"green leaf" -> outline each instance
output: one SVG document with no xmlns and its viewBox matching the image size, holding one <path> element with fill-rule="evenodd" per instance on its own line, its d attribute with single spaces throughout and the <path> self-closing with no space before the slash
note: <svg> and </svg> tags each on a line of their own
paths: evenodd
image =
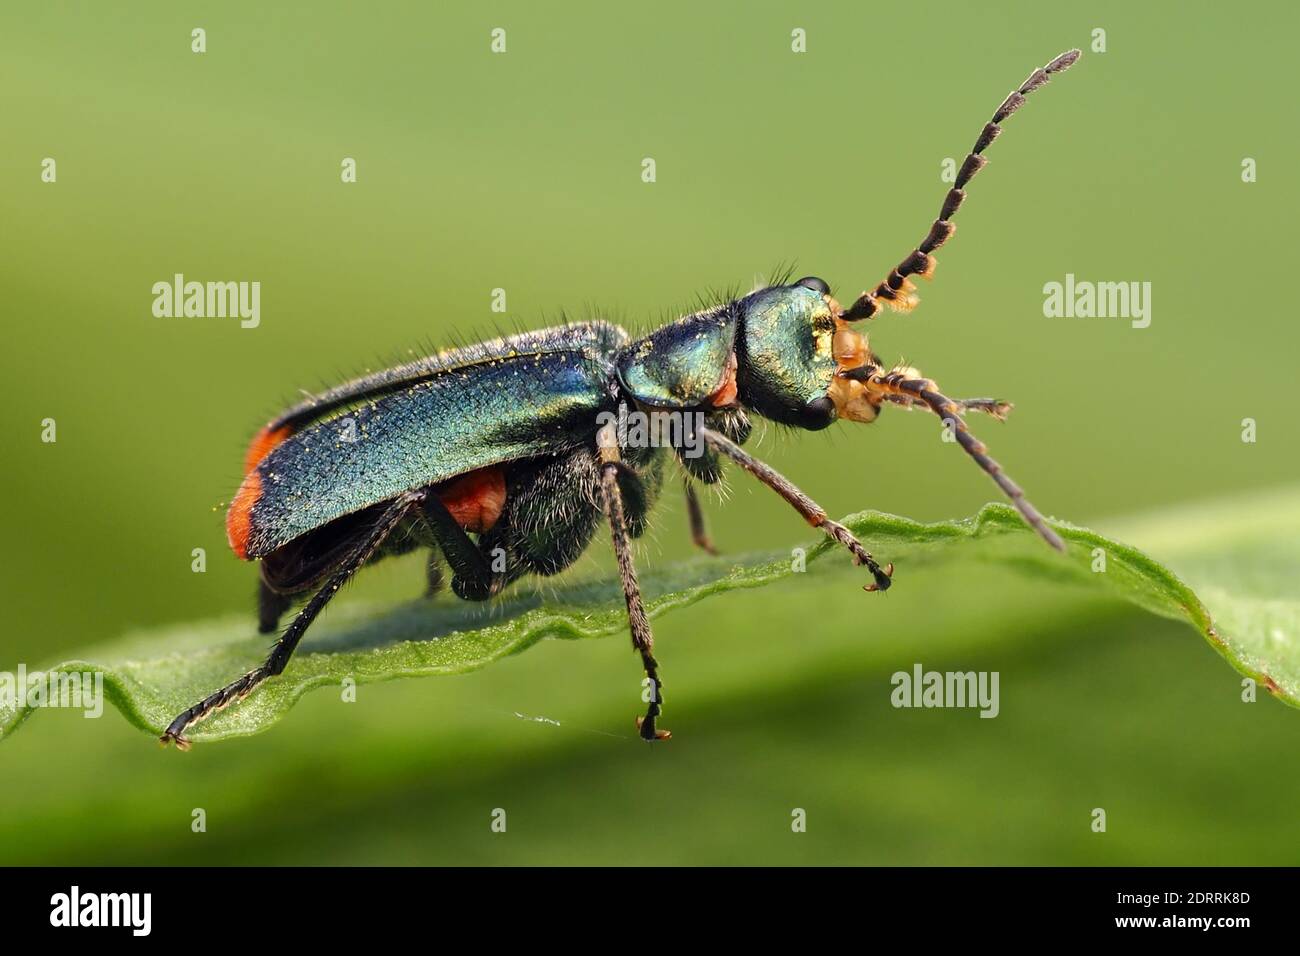
<svg viewBox="0 0 1300 956">
<path fill-rule="evenodd" d="M 1300 603 L 1293 593 L 1300 562 L 1300 489 L 1236 504 L 1177 511 L 1126 524 L 1125 533 L 1166 558 L 1167 567 L 1135 548 L 1086 529 L 1053 522 L 1069 547 L 1065 556 L 1046 547 L 1006 505 L 992 504 L 964 521 L 924 524 L 877 512 L 863 512 L 843 520 L 878 556 L 897 564 L 896 587 L 942 588 L 955 560 L 994 561 L 1054 584 L 1098 589 L 1163 616 L 1183 620 L 1200 632 L 1233 666 L 1291 705 L 1300 706 Z M 259 733 L 277 721 L 310 689 L 351 679 L 359 683 L 473 670 L 549 637 L 577 639 L 626 634 L 625 611 L 616 581 L 568 584 L 476 606 L 443 598 L 382 609 L 344 601 L 313 627 L 310 637 L 283 675 L 264 684 L 244 701 L 191 728 L 190 739 L 204 741 Z M 138 728 L 158 735 L 176 714 L 262 660 L 269 638 L 255 633 L 250 615 L 143 632 L 53 667 L 58 672 L 102 672 L 106 697 Z M 731 558 L 699 559 L 642 575 L 650 617 L 729 591 L 764 586 L 794 573 L 790 553 Z M 862 574 L 839 549 L 822 540 L 807 549 L 807 567 L 818 562 L 818 573 Z M 0 736 L 7 736 L 36 708 L 0 701 Z"/>
</svg>

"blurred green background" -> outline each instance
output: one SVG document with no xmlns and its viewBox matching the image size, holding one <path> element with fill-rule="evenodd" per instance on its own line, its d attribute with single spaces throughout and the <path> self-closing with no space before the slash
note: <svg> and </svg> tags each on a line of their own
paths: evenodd
<svg viewBox="0 0 1300 956">
<path fill-rule="evenodd" d="M 750 285 L 784 261 L 827 279 L 844 298 L 877 281 L 922 237 L 942 198 L 941 160 L 961 157 L 1004 93 L 1061 50 L 1080 45 L 1085 57 L 1008 122 L 916 314 L 874 322 L 871 342 L 886 359 L 906 358 L 958 395 L 996 394 L 1018 403 L 1010 424 L 976 428 L 1046 513 L 1118 529 L 1114 516 L 1208 498 L 1243 497 L 1296 480 L 1299 455 L 1288 410 L 1297 342 L 1286 277 L 1268 260 L 1290 248 L 1298 129 L 1283 117 L 1298 17 L 1291 7 L 1099 3 L 1074 13 L 1034 4 L 931 3 L 911 16 L 852 3 L 370 5 L 13 3 L 0 7 L 0 262 L 4 324 L 4 607 L 0 668 L 35 665 L 143 625 L 251 612 L 254 572 L 226 551 L 222 517 L 250 434 L 276 409 L 309 390 L 430 346 L 590 310 L 645 329 L 712 288 Z M 1270 701 L 1241 706 L 1238 679 L 1189 629 L 974 563 L 944 578 L 919 576 L 869 604 L 842 573 L 709 601 L 657 624 L 676 741 L 650 751 L 630 737 L 637 669 L 622 640 L 547 644 L 474 675 L 363 687 L 355 706 L 319 691 L 265 736 L 164 754 L 111 711 L 99 722 L 51 710 L 0 746 L 0 862 L 492 862 L 1297 863 L 1300 715 Z M 769 429 L 755 448 L 837 515 L 870 507 L 929 520 L 972 514 L 994 490 L 922 417 L 888 413 L 875 425 L 800 436 Z M 887 678 L 918 660 L 928 668 L 1000 670 L 1003 714 L 990 722 L 965 711 L 893 711 Z M 808 530 L 771 494 L 734 475 L 726 504 L 709 503 L 714 538 L 730 553 L 805 543 Z M 262 323 L 151 317 L 152 285 L 180 271 L 193 280 L 260 280 Z M 1152 282 L 1153 322 L 1044 318 L 1042 286 L 1069 273 L 1089 280 Z M 345 599 L 406 600 L 422 586 L 414 558 L 369 570 Z M 690 555 L 682 506 L 669 499 L 640 555 L 646 567 Z M 573 573 L 609 574 L 612 558 L 602 541 Z M 1087 829 L 1096 805 L 1113 821 L 1101 839 Z M 492 808 L 508 809 L 508 835 L 488 831 Z M 809 811 L 808 834 L 790 833 L 791 807 Z M 208 833 L 190 833 L 191 808 L 207 809 Z M 340 183 L 342 158 L 357 159 L 358 183 Z M 489 311 L 495 287 L 507 289 L 508 316 Z M 507 30 L 507 53 L 489 52 L 491 28 Z M 58 420 L 58 443 L 40 443 L 43 418 Z M 194 547 L 208 549 L 208 573 L 190 572 Z M 207 29 L 207 53 L 190 52 L 192 28 Z M 1258 160 L 1259 182 L 1241 182 L 1243 158 Z M 1242 418 L 1258 420 L 1258 442 L 1241 442 Z M 808 53 L 790 52 L 793 28 L 807 30 Z M 57 184 L 40 182 L 43 158 L 57 160 Z M 656 159 L 657 183 L 641 182 L 642 158 Z M 518 720 L 514 712 L 560 719 L 562 727 Z M 1094 29 L 1106 30 L 1106 53 L 1090 52 Z"/>
</svg>

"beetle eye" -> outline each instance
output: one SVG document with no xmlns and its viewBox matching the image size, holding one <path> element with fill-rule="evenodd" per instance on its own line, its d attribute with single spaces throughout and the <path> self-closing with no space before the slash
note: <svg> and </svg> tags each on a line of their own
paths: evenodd
<svg viewBox="0 0 1300 956">
<path fill-rule="evenodd" d="M 830 295 L 830 287 L 825 281 L 817 277 L 812 276 L 808 276 L 797 281 L 796 286 L 807 288 L 824 295 Z"/>
</svg>

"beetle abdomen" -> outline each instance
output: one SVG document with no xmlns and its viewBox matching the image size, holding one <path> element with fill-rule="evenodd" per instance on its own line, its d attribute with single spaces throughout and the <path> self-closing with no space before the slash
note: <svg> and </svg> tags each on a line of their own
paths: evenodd
<svg viewBox="0 0 1300 956">
<path fill-rule="evenodd" d="M 465 531 L 482 534 L 492 529 L 500 518 L 506 502 L 506 484 L 503 470 L 497 466 L 474 471 L 459 477 L 436 491 L 444 506 Z"/>
</svg>

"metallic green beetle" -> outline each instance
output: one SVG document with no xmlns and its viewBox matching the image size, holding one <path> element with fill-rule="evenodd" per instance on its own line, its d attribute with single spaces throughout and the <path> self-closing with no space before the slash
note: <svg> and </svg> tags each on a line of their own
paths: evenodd
<svg viewBox="0 0 1300 956">
<path fill-rule="evenodd" d="M 244 478 L 227 514 L 228 541 L 239 558 L 260 561 L 259 628 L 272 632 L 296 595 L 312 594 L 261 665 L 177 716 L 161 739 L 186 746 L 185 729 L 282 672 L 305 631 L 330 599 L 362 566 L 383 556 L 428 548 L 431 591 L 441 584 L 443 561 L 451 568 L 451 589 L 464 600 L 487 600 L 522 575 L 555 575 L 583 553 L 603 517 L 611 526 L 633 641 L 645 671 L 649 703 L 639 731 L 648 741 L 670 736 L 658 727 L 663 691 L 629 541 L 642 533 L 667 461 L 675 459 L 684 471 L 693 536 L 711 551 L 692 482 L 717 483 L 727 458 L 773 489 L 870 572 L 869 592 L 890 587 L 893 565 L 881 566 L 854 536 L 788 480 L 744 451 L 752 414 L 804 430 L 823 429 L 839 418 L 871 423 L 886 403 L 930 409 L 944 420 L 958 443 L 992 477 L 1034 529 L 1058 550 L 1064 544 L 963 423 L 968 409 L 1003 417 L 1011 406 L 992 399 L 951 400 L 911 366 L 886 368 L 854 325 L 887 307 L 904 312 L 917 304 L 911 275 L 931 276 L 934 251 L 948 239 L 968 182 L 985 164 L 983 153 L 1027 95 L 1078 60 L 1077 49 L 1034 71 L 999 107 L 967 156 L 927 236 L 881 283 L 843 308 L 821 278 L 783 281 L 671 323 L 634 341 L 619 327 L 597 321 L 526 333 L 442 353 L 347 383 L 287 410 L 264 427 L 249 446 Z"/>
</svg>

